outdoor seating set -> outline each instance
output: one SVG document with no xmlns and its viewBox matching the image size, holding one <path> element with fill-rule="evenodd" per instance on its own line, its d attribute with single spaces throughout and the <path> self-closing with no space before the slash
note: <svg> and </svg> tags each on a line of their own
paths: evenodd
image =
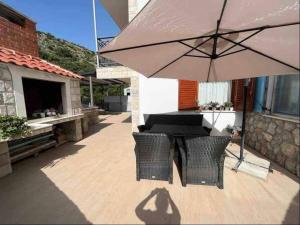
<svg viewBox="0 0 300 225">
<path fill-rule="evenodd" d="M 139 132 L 132 133 L 136 143 L 135 149 L 136 157 L 136 172 L 137 180 L 143 179 L 160 180 L 165 180 L 172 184 L 173 182 L 173 160 L 175 161 L 181 180 L 183 187 L 187 184 L 195 184 L 216 185 L 218 188 L 223 189 L 223 173 L 225 154 L 225 150 L 232 137 L 226 136 L 210 136 L 211 129 L 203 126 L 202 127 L 203 115 L 199 114 L 192 115 L 182 114 L 153 114 L 149 115 L 145 115 L 145 125 L 138 126 Z"/>
</svg>

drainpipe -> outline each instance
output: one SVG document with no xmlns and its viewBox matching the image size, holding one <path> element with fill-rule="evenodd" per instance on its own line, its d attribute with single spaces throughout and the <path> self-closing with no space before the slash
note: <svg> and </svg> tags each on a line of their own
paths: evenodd
<svg viewBox="0 0 300 225">
<path fill-rule="evenodd" d="M 93 87 L 92 78 L 90 75 L 89 80 L 90 94 L 90 107 L 93 107 L 94 106 L 93 91 Z"/>
<path fill-rule="evenodd" d="M 91 0 L 93 1 L 93 16 L 94 32 L 95 37 L 96 53 L 96 63 L 98 69 L 99 67 L 99 57 L 98 52 L 99 48 L 98 50 L 97 32 L 97 28 L 96 13 L 95 0 Z"/>
<path fill-rule="evenodd" d="M 254 112 L 262 112 L 263 110 L 264 103 L 265 89 L 266 81 L 266 77 L 259 77 L 257 78 L 256 79 L 255 97 L 254 106 Z"/>
</svg>

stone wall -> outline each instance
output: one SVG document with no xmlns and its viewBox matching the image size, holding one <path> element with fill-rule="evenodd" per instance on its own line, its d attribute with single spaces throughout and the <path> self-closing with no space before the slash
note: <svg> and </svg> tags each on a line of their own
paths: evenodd
<svg viewBox="0 0 300 225">
<path fill-rule="evenodd" d="M 70 91 L 71 99 L 72 111 L 72 115 L 80 114 L 81 112 L 81 107 L 82 107 L 81 103 L 80 86 L 80 81 L 78 80 L 71 80 L 70 83 Z"/>
<path fill-rule="evenodd" d="M 288 170 L 292 173 L 300 177 L 300 167 L 299 134 L 300 124 L 292 121 L 269 116 L 258 113 L 248 113 L 246 120 L 246 130 L 245 143 L 250 147 L 254 149 L 264 155 L 271 160 L 276 162 Z"/>
<path fill-rule="evenodd" d="M 3 64 L 0 64 L 0 115 L 16 115 L 15 100 L 13 89 L 13 85 L 12 78 L 11 74 L 7 66 Z"/>
</svg>

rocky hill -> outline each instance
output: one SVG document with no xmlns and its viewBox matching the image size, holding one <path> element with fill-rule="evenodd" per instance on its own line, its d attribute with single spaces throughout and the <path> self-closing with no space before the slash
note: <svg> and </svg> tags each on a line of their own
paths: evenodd
<svg viewBox="0 0 300 225">
<path fill-rule="evenodd" d="M 42 32 L 38 32 L 38 38 L 40 57 L 52 63 L 60 66 L 73 72 L 78 74 L 95 71 L 95 64 L 96 58 L 94 52 L 88 49 L 78 45 L 65 40 L 54 37 L 52 34 Z"/>
</svg>

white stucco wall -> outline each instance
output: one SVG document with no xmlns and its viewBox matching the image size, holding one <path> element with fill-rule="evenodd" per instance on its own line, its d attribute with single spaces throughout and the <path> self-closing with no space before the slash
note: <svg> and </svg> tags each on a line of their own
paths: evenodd
<svg viewBox="0 0 300 225">
<path fill-rule="evenodd" d="M 139 120 L 140 124 L 144 124 L 144 119 L 143 114 L 158 113 L 164 113 L 178 111 L 178 80 L 172 79 L 164 79 L 154 78 L 148 79 L 140 74 L 139 85 Z"/>
<path fill-rule="evenodd" d="M 55 75 L 45 72 L 29 69 L 24 67 L 16 66 L 8 63 L 8 67 L 12 75 L 12 79 L 13 83 L 15 100 L 16 106 L 16 111 L 17 115 L 23 117 L 27 117 L 26 110 L 24 95 L 23 88 L 22 78 L 29 78 L 50 81 L 55 82 L 59 82 L 64 84 L 62 88 L 62 97 L 64 112 L 66 114 L 72 115 L 72 110 L 70 90 L 70 79 L 60 76 Z"/>
<path fill-rule="evenodd" d="M 203 113 L 203 126 L 206 126 L 213 129 L 212 130 L 211 135 L 214 136 L 214 135 L 218 136 L 219 135 L 228 135 L 226 128 L 228 125 L 233 126 L 237 126 L 241 127 L 242 123 L 242 112 L 226 111 L 216 111 L 214 112 L 201 112 L 202 115 Z"/>
<path fill-rule="evenodd" d="M 143 7 L 150 1 L 148 0 L 137 0 L 137 8 L 138 12 L 143 9 Z"/>
</svg>

